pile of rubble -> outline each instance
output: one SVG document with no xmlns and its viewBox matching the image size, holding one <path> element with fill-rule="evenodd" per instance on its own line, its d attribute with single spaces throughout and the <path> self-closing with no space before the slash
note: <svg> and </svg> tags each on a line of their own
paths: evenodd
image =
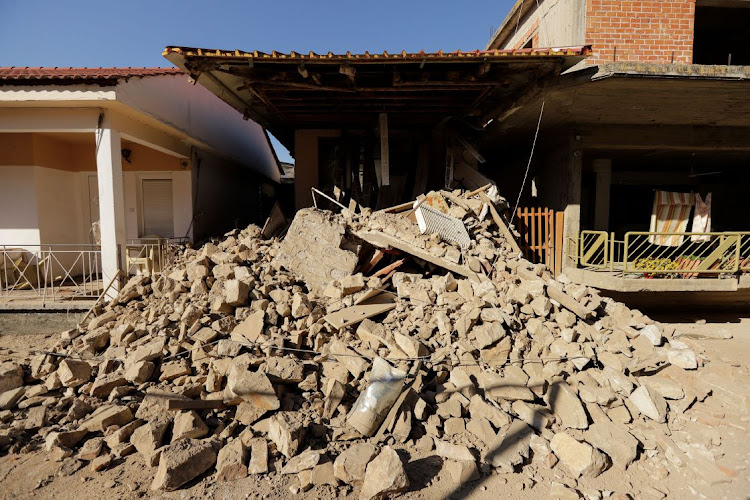
<svg viewBox="0 0 750 500">
<path fill-rule="evenodd" d="M 283 240 L 263 240 L 258 226 L 228 233 L 223 240 L 182 252 L 173 268 L 154 278 L 136 275 L 86 325 L 64 333 L 57 349 L 0 365 L 0 450 L 16 453 L 43 448 L 70 473 L 89 463 L 94 471 L 116 466 L 134 452 L 155 469 L 152 489 L 173 490 L 208 472 L 220 482 L 256 474 L 295 474 L 294 492 L 314 487 L 356 489 L 364 500 L 409 489 L 404 444 L 439 456 L 456 484 L 466 484 L 494 471 L 519 471 L 532 462 L 561 469 L 564 481 L 550 485 L 552 496 L 578 498 L 577 478 L 597 476 L 610 467 L 625 469 L 638 459 L 677 464 L 691 460 L 669 437 L 672 420 L 709 393 L 682 386 L 685 373 L 703 363 L 693 350 L 643 315 L 522 259 L 492 201 L 480 191 L 431 193 L 417 204 L 447 216 L 446 224 L 460 221 L 471 239 L 464 247 L 439 231 L 423 234 L 415 220 L 421 207 L 375 212 L 301 210 Z"/>
</svg>

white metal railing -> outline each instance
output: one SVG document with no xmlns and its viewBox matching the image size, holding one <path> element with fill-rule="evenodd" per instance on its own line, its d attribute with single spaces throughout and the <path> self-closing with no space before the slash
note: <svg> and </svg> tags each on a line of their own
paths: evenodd
<svg viewBox="0 0 750 500">
<path fill-rule="evenodd" d="M 61 244 L 39 245 L 0 245 L 0 298 L 14 295 L 40 298 L 44 300 L 56 300 L 62 297 L 91 298 L 97 297 L 101 291 L 101 251 L 98 245 Z"/>
</svg>

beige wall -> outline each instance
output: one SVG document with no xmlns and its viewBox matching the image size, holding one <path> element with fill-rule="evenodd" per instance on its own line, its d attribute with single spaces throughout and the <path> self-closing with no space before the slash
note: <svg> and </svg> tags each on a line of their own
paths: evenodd
<svg viewBox="0 0 750 500">
<path fill-rule="evenodd" d="M 39 244 L 39 221 L 36 200 L 36 191 L 34 169 L 29 167 L 0 165 L 0 245 L 32 245 Z"/>
<path fill-rule="evenodd" d="M 34 165 L 73 172 L 96 171 L 95 138 L 93 133 L 48 134 L 36 133 L 0 133 L 0 165 Z M 122 144 L 123 149 L 131 149 L 130 162 L 122 160 L 123 171 L 153 171 L 190 170 L 189 160 L 169 155 L 140 144 L 124 140 Z"/>
</svg>

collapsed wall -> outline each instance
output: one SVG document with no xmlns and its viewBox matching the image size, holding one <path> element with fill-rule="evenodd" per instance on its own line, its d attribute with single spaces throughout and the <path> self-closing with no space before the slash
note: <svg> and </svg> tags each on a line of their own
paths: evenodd
<svg viewBox="0 0 750 500">
<path fill-rule="evenodd" d="M 171 269 L 157 277 L 135 276 L 87 325 L 63 333 L 55 351 L 0 365 L 0 449 L 15 453 L 41 448 L 73 470 L 87 463 L 96 471 L 115 466 L 117 459 L 136 453 L 154 472 L 153 489 L 172 490 L 207 472 L 223 482 L 255 474 L 298 474 L 294 491 L 354 484 L 361 498 L 374 498 L 406 490 L 410 482 L 396 449 L 409 443 L 440 456 L 457 484 L 472 481 L 495 470 L 518 471 L 533 461 L 560 468 L 571 481 L 553 485 L 555 495 L 574 494 L 577 477 L 596 477 L 611 466 L 625 470 L 635 461 L 659 457 L 687 461 L 669 437 L 670 422 L 709 392 L 682 385 L 686 370 L 696 370 L 701 362 L 693 350 L 643 314 L 523 260 L 505 235 L 507 230 L 481 192 L 430 193 L 428 205 L 462 222 L 472 240 L 464 249 L 434 233 L 422 234 L 410 213 L 299 211 L 284 240 L 263 240 L 256 226 L 228 233 L 222 240 L 183 252 Z"/>
</svg>

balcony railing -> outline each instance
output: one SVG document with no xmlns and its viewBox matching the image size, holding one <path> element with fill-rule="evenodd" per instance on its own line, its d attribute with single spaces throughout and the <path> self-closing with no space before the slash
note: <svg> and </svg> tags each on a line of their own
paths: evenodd
<svg viewBox="0 0 750 500">
<path fill-rule="evenodd" d="M 627 232 L 622 240 L 617 240 L 613 234 L 602 231 L 582 231 L 578 243 L 577 254 L 579 267 L 607 271 L 631 278 L 677 278 L 690 279 L 706 277 L 718 277 L 746 272 L 750 271 L 750 232 L 721 232 L 699 233 L 677 232 Z"/>
<path fill-rule="evenodd" d="M 34 299 L 55 300 L 62 298 L 96 298 L 101 292 L 101 251 L 98 245 L 59 244 L 51 245 L 27 245 L 0 245 L 0 297 L 7 297 L 13 295 Z"/>
<path fill-rule="evenodd" d="M 27 300 L 34 303 L 78 299 L 96 299 L 103 292 L 101 250 L 99 245 L 83 244 L 50 244 L 44 245 L 8 244 L 0 246 L 0 299 Z M 187 240 L 183 238 L 143 238 L 127 241 L 125 259 L 128 274 L 144 273 L 153 274 L 158 273 L 165 269 L 174 261 L 179 249 Z"/>
</svg>

